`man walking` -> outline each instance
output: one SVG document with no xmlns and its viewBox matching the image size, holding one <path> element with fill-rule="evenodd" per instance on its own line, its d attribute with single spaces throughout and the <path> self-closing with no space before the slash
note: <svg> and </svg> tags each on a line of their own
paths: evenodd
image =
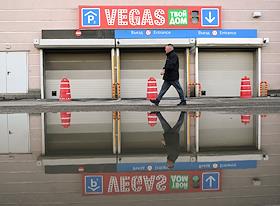
<svg viewBox="0 0 280 206">
<path fill-rule="evenodd" d="M 171 85 L 174 86 L 178 93 L 181 100 L 181 101 L 178 105 L 186 105 L 186 101 L 183 90 L 179 82 L 179 60 L 177 55 L 174 50 L 173 44 L 169 44 L 165 46 L 165 50 L 167 57 L 165 65 L 162 70 L 160 74 L 164 76 L 163 77 L 164 82 L 162 86 L 159 94 L 156 100 L 149 100 L 153 103 L 157 106 L 158 106 L 163 96 L 167 91 L 170 87 Z"/>
</svg>

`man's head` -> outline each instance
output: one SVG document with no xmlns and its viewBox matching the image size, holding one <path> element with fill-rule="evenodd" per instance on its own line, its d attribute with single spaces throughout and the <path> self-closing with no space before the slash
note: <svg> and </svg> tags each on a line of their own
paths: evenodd
<svg viewBox="0 0 280 206">
<path fill-rule="evenodd" d="M 174 50 L 174 46 L 171 44 L 167 44 L 165 47 L 165 52 L 168 53 Z"/>
<path fill-rule="evenodd" d="M 167 159 L 167 166 L 169 169 L 173 169 L 174 167 L 174 162 L 171 160 Z"/>
</svg>

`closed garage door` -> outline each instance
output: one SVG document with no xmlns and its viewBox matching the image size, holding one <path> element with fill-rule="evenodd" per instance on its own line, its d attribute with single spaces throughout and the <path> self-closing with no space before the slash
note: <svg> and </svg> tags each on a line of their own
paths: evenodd
<svg viewBox="0 0 280 206">
<path fill-rule="evenodd" d="M 112 94 L 111 85 L 111 55 L 110 50 L 96 50 L 92 51 L 82 50 L 51 50 L 45 52 L 44 59 L 44 65 L 46 77 L 45 82 L 46 86 L 45 95 L 47 99 L 57 99 L 59 96 L 59 89 L 60 81 L 63 77 L 67 77 L 70 81 L 71 91 L 72 98 L 111 98 Z"/>
<path fill-rule="evenodd" d="M 46 155 L 82 155 L 105 154 L 112 154 L 113 149 L 112 126 L 112 112 L 72 112 L 70 117 L 68 121 L 66 120 L 63 121 L 63 112 L 59 113 L 46 113 L 46 132 L 45 136 L 46 142 Z M 62 124 L 66 122 L 68 123 L 68 125 Z"/>
<path fill-rule="evenodd" d="M 165 63 L 166 55 L 162 49 L 154 50 L 156 49 L 138 49 L 128 50 L 120 49 L 121 65 L 121 98 L 146 98 L 147 80 L 151 77 L 155 77 L 157 81 L 158 93 L 160 89 L 163 82 L 160 72 L 163 67 Z M 184 86 L 184 69 L 186 64 L 185 59 L 184 51 L 179 50 L 175 52 L 178 54 L 180 63 L 180 82 L 183 88 Z M 164 97 L 179 97 L 176 91 L 172 86 Z"/>
<path fill-rule="evenodd" d="M 246 124 L 242 122 L 242 118 L 240 114 L 227 114 L 208 112 L 203 112 L 199 120 L 199 146 L 201 152 L 206 151 L 211 151 L 241 150 L 256 149 L 256 141 L 257 135 L 254 122 L 254 119 L 251 115 L 250 122 Z"/>
<path fill-rule="evenodd" d="M 158 154 L 162 153 L 166 154 L 166 150 L 162 146 L 162 142 L 164 138 L 163 134 L 164 132 L 160 121 L 157 116 L 153 126 L 149 125 L 148 119 L 147 112 L 121 112 L 121 155 L 132 154 Z M 168 124 L 173 128 L 177 122 L 180 116 L 180 112 L 162 112 L 161 114 Z M 186 151 L 186 133 L 185 128 L 183 123 L 180 130 L 180 148 L 181 152 Z"/>
<path fill-rule="evenodd" d="M 246 76 L 250 77 L 251 85 L 253 81 L 254 61 L 254 53 L 249 51 L 247 52 L 238 51 L 234 52 L 222 51 L 199 51 L 199 81 L 202 86 L 202 90 L 206 91 L 206 96 L 219 96 L 223 97 L 236 96 L 240 96 L 240 84 L 242 76 Z"/>
</svg>

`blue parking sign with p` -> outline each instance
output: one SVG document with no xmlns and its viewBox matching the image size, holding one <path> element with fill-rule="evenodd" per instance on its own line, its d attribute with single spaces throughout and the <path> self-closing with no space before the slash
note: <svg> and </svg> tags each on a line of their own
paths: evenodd
<svg viewBox="0 0 280 206">
<path fill-rule="evenodd" d="M 103 176 L 99 176 L 93 175 L 95 176 L 85 176 L 84 179 L 85 193 L 88 194 L 103 194 Z"/>
<path fill-rule="evenodd" d="M 99 27 L 100 25 L 100 8 L 83 8 L 81 9 L 82 25 L 84 27 L 90 27 L 94 26 L 95 27 Z"/>
</svg>

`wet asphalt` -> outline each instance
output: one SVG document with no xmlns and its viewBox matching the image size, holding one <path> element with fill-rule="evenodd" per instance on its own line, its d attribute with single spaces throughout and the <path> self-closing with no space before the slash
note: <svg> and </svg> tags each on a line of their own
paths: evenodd
<svg viewBox="0 0 280 206">
<path fill-rule="evenodd" d="M 280 97 L 262 97 L 245 99 L 237 98 L 212 98 L 204 97 L 202 98 L 189 98 L 187 101 L 187 105 L 177 106 L 179 99 L 168 99 L 162 100 L 158 106 L 153 105 L 150 101 L 143 99 L 119 99 L 115 100 L 109 99 L 74 99 L 70 101 L 49 100 L 43 99 L 33 99 L 11 100 L 0 100 L 0 113 L 40 113 L 66 111 L 222 111 L 234 113 L 254 113 L 256 114 L 280 112 Z"/>
</svg>

